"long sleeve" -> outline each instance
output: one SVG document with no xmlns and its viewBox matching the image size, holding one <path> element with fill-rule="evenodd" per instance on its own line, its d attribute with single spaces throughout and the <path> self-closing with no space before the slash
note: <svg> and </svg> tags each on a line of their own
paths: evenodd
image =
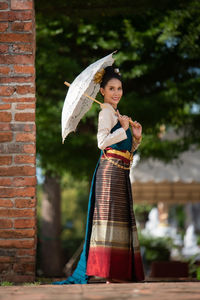
<svg viewBox="0 0 200 300">
<path fill-rule="evenodd" d="M 97 139 L 98 143 L 98 147 L 102 150 L 111 145 L 119 142 L 127 138 L 126 131 L 122 128 L 117 129 L 117 130 L 112 133 L 110 133 L 111 129 L 115 126 L 116 122 L 116 117 L 113 112 L 109 109 L 107 108 L 103 108 L 99 114 L 98 127 Z"/>
</svg>

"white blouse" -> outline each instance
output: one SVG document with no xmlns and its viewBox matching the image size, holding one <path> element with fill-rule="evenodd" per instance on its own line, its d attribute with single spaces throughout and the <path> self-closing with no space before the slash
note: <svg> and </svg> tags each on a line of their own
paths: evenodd
<svg viewBox="0 0 200 300">
<path fill-rule="evenodd" d="M 123 140 L 127 139 L 127 135 L 125 130 L 122 127 L 116 130 L 112 133 L 110 133 L 111 129 L 117 124 L 118 120 L 118 115 L 117 117 L 116 112 L 110 103 L 104 103 L 102 107 L 102 109 L 99 114 L 98 124 L 98 128 L 97 137 L 98 147 L 102 150 L 111 145 L 122 141 Z M 133 151 L 137 149 L 140 143 L 133 139 Z"/>
</svg>

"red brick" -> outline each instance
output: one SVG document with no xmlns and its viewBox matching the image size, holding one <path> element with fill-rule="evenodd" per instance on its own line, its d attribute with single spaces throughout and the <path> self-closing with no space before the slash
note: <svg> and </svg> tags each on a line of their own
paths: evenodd
<svg viewBox="0 0 200 300">
<path fill-rule="evenodd" d="M 35 211 L 31 209 L 16 209 L 10 208 L 12 209 L 0 209 L 0 216 L 3 217 L 11 217 L 9 218 L 15 217 L 13 218 L 20 217 L 34 217 L 35 215 Z"/>
<path fill-rule="evenodd" d="M 36 176 L 32 177 L 15 177 L 13 180 L 13 186 L 23 186 L 21 187 L 25 186 L 23 187 L 28 186 L 35 186 L 36 184 Z"/>
<path fill-rule="evenodd" d="M 10 178 L 0 178 L 0 186 L 10 186 L 12 182 Z M 9 200 L 4 200 L 7 201 L 11 201 Z M 1 198 L 0 200 L 1 202 Z"/>
<path fill-rule="evenodd" d="M 33 163 L 31 164 L 35 163 L 35 156 L 27 155 L 17 155 L 14 160 L 16 164 L 20 164 Z"/>
<path fill-rule="evenodd" d="M 34 84 L 35 79 L 33 74 L 33 76 L 31 75 L 26 76 L 28 77 L 22 77 L 17 74 L 14 74 L 17 76 L 7 77 L 2 77 L 1 80 L 2 83 L 30 83 Z"/>
<path fill-rule="evenodd" d="M 28 264 L 15 263 L 13 266 L 13 271 L 17 273 L 25 274 L 30 273 L 34 273 L 35 271 L 35 264 L 26 263 Z"/>
<path fill-rule="evenodd" d="M 9 112 L 0 112 L 0 122 L 10 122 L 12 118 L 12 114 Z"/>
<path fill-rule="evenodd" d="M 0 273 L 3 274 L 1 273 L 5 273 L 9 271 L 10 271 L 11 267 L 11 264 L 1 263 L 0 264 Z"/>
<path fill-rule="evenodd" d="M 22 110 L 27 109 L 35 109 L 35 103 L 32 103 L 28 104 L 18 104 L 16 105 L 16 109 Z"/>
<path fill-rule="evenodd" d="M 0 165 L 10 165 L 12 162 L 12 156 L 0 156 Z"/>
<path fill-rule="evenodd" d="M 31 219 L 18 219 L 14 220 L 14 228 L 35 228 L 36 224 L 36 222 L 35 217 L 33 220 L 33 218 Z"/>
<path fill-rule="evenodd" d="M 26 249 L 33 248 L 35 245 L 35 241 L 34 239 L 20 240 L 11 239 L 9 240 L 1 240 L 0 247 L 1 248 L 22 248 Z"/>
<path fill-rule="evenodd" d="M 13 207 L 13 202 L 11 200 L 7 199 L 0 199 L 0 207 Z"/>
<path fill-rule="evenodd" d="M 36 146 L 32 144 L 24 144 L 22 143 L 18 144 L 12 143 L 14 144 L 11 143 L 7 144 L 0 144 L 0 153 L 2 153 L 11 154 L 18 153 L 23 154 L 21 153 L 30 154 L 35 154 L 36 150 Z M 13 174 L 16 175 L 22 175 L 20 174 Z M 33 175 L 31 174 L 25 174 L 28 175 Z"/>
<path fill-rule="evenodd" d="M 36 128 L 36 124 L 25 124 L 24 127 L 24 131 L 27 132 L 31 132 L 29 131 L 34 132 L 35 132 Z"/>
<path fill-rule="evenodd" d="M 21 12 L 11 11 L 8 11 L 4 12 L 0 12 L 0 21 L 17 21 L 15 20 L 19 21 L 32 20 L 33 13 L 32 12 L 32 11 Z"/>
<path fill-rule="evenodd" d="M 8 9 L 8 3 L 6 2 L 0 2 L 0 10 L 4 10 Z"/>
<path fill-rule="evenodd" d="M 0 96 L 9 96 L 13 94 L 15 89 L 13 88 L 15 87 L 7 86 L 0 86 Z"/>
<path fill-rule="evenodd" d="M 0 110 L 6 110 L 11 109 L 11 104 L 0 104 Z"/>
<path fill-rule="evenodd" d="M 9 144 L 8 143 L 3 151 L 3 153 L 10 154 L 16 153 L 20 153 L 24 152 L 23 150 L 23 146 L 22 144 L 10 143 Z"/>
<path fill-rule="evenodd" d="M 21 42 L 28 43 L 32 42 L 33 36 L 32 34 L 27 34 L 29 33 L 24 34 L 20 33 L 2 33 L 0 36 L 0 42 L 5 42 L 9 43 L 10 41 L 10 43 Z"/>
<path fill-rule="evenodd" d="M 11 200 L 7 199 L 0 199 L 0 207 L 13 207 L 13 204 Z"/>
<path fill-rule="evenodd" d="M 27 176 L 35 175 L 35 167 L 27 166 L 12 166 L 10 167 L 0 167 L 0 176 L 22 176 L 29 175 Z"/>
<path fill-rule="evenodd" d="M 34 142 L 35 140 L 35 134 L 29 133 L 17 133 L 16 136 L 16 141 L 19 142 Z M 0 139 L 1 141 L 1 137 L 0 135 Z"/>
<path fill-rule="evenodd" d="M 13 132 L 0 132 L 0 142 L 2 143 L 3 142 L 7 142 L 12 141 L 13 136 L 12 133 Z"/>
<path fill-rule="evenodd" d="M 0 24 L 0 32 L 5 32 L 7 30 L 8 26 L 8 22 L 3 22 L 1 23 Z"/>
<path fill-rule="evenodd" d="M 14 10 L 31 10 L 33 7 L 33 1 L 23 0 L 11 0 L 11 9 Z"/>
<path fill-rule="evenodd" d="M 35 113 L 16 113 L 15 116 L 15 121 L 25 122 L 28 121 L 28 122 L 35 121 Z"/>
<path fill-rule="evenodd" d="M 21 95 L 25 94 L 30 93 L 34 94 L 35 92 L 35 88 L 31 86 L 27 85 L 23 85 L 25 86 L 17 86 L 16 88 L 16 92 L 19 94 L 23 94 Z"/>
<path fill-rule="evenodd" d="M 20 97 L 18 98 L 4 98 L 3 101 L 5 102 L 9 102 L 13 103 L 18 102 L 35 102 L 36 100 L 36 98 L 34 97 Z"/>
<path fill-rule="evenodd" d="M 31 238 L 35 236 L 35 230 L 31 229 L 23 229 L 25 230 L 21 229 L 17 229 L 19 230 L 15 229 L 14 230 L 10 229 L 7 229 L 3 230 L 4 229 L 0 230 L 0 238 Z"/>
<path fill-rule="evenodd" d="M 12 55 L 6 54 L 7 55 L 0 56 L 0 64 L 7 64 L 5 65 L 10 64 L 33 64 L 34 62 L 34 56 L 32 55 L 19 55 L 21 54 L 16 55 Z"/>
<path fill-rule="evenodd" d="M 8 53 L 9 46 L 5 44 L 0 44 L 0 53 Z M 4 62 L 4 57 L 5 56 L 1 55 L 1 60 L 3 64 Z M 2 82 L 2 79 L 1 80 Z"/>
<path fill-rule="evenodd" d="M 6 66 L 0 66 L 0 73 L 4 75 L 8 75 L 10 71 L 10 67 Z"/>
<path fill-rule="evenodd" d="M 21 264 L 26 263 L 34 263 L 35 262 L 35 258 L 32 254 L 32 256 L 22 257 L 18 258 L 17 262 L 19 263 L 23 263 Z"/>
<path fill-rule="evenodd" d="M 8 219 L 0 219 L 0 227 L 1 229 L 8 228 L 12 228 L 13 226 L 13 221 Z"/>
<path fill-rule="evenodd" d="M 0 257 L 0 263 L 12 262 L 15 261 L 15 258 L 13 257 L 6 256 L 8 257 L 3 256 L 5 257 Z"/>
<path fill-rule="evenodd" d="M 24 145 L 23 148 L 24 153 L 35 154 L 36 152 L 36 146 L 34 145 Z"/>
<path fill-rule="evenodd" d="M 13 44 L 11 48 L 11 51 L 14 53 L 25 53 L 25 52 L 29 53 L 33 53 L 33 48 L 32 44 L 22 44 L 18 43 L 20 44 Z"/>
<path fill-rule="evenodd" d="M 18 31 L 22 32 L 26 31 L 30 32 L 31 30 L 32 32 L 33 24 L 32 22 L 15 22 L 11 24 L 11 30 L 14 31 Z"/>
<path fill-rule="evenodd" d="M 0 187 L 0 196 L 3 197 L 31 197 L 35 196 L 35 187 L 17 187 L 19 188 L 13 187 L 15 188 L 7 187 Z"/>
<path fill-rule="evenodd" d="M 36 199 L 15 199 L 15 207 L 18 208 L 34 208 L 36 204 Z"/>
<path fill-rule="evenodd" d="M 0 123 L 0 131 L 9 131 L 11 128 L 10 124 L 6 123 Z"/>
<path fill-rule="evenodd" d="M 14 68 L 15 73 L 24 74 L 34 74 L 35 70 L 34 66 L 20 65 L 15 65 Z"/>
<path fill-rule="evenodd" d="M 31 132 L 35 132 L 36 126 L 34 123 L 29 124 L 25 123 L 12 123 L 11 126 L 12 131 Z"/>
<path fill-rule="evenodd" d="M 32 249 L 27 250 L 19 249 L 21 250 L 17 250 L 16 255 L 19 259 L 19 256 L 33 256 L 35 260 L 36 250 Z"/>
<path fill-rule="evenodd" d="M 6 272 L 5 276 L 3 273 L 1 276 L 1 280 L 4 281 L 12 282 L 17 283 L 21 283 L 30 282 L 30 283 L 34 282 L 35 278 L 35 274 L 29 275 L 14 274 L 10 272 L 8 275 Z"/>
</svg>

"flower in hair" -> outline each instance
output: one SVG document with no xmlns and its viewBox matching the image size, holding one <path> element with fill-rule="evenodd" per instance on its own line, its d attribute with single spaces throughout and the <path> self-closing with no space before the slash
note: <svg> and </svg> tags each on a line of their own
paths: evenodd
<svg viewBox="0 0 200 300">
<path fill-rule="evenodd" d="M 102 69 L 96 73 L 94 77 L 94 79 L 93 79 L 96 84 L 100 84 L 102 81 L 102 79 L 105 73 L 105 71 L 106 70 Z"/>
<path fill-rule="evenodd" d="M 121 73 L 120 73 L 118 68 L 116 68 L 115 67 L 114 72 L 121 76 Z"/>
</svg>

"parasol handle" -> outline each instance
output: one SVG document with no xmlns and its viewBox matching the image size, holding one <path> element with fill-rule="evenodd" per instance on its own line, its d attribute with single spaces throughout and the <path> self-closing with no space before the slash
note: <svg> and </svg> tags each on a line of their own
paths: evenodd
<svg viewBox="0 0 200 300">
<path fill-rule="evenodd" d="M 84 92 L 84 96 L 85 96 L 95 102 L 99 104 L 100 105 L 104 104 L 94 98 L 85 93 Z M 64 84 L 69 87 L 71 84 L 65 81 Z"/>
<path fill-rule="evenodd" d="M 84 96 L 85 96 L 90 99 L 97 103 L 101 106 L 103 106 L 103 103 L 99 101 L 85 93 L 84 92 Z M 69 87 L 70 87 L 71 84 L 69 82 L 65 81 L 64 84 Z M 131 120 L 128 121 L 130 122 L 128 123 L 133 124 L 133 121 Z"/>
</svg>

